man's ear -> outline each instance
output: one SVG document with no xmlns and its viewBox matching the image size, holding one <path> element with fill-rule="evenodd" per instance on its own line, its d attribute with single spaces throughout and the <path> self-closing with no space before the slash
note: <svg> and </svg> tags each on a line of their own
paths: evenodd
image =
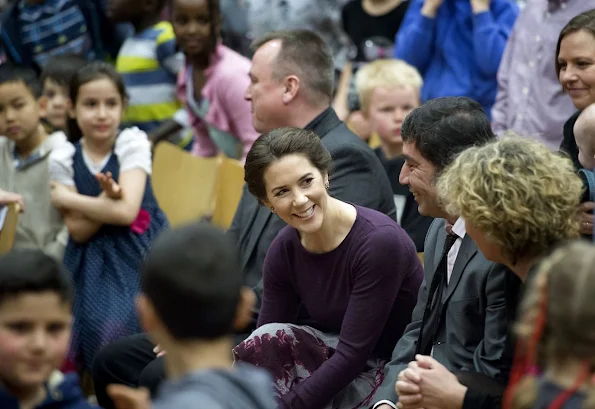
<svg viewBox="0 0 595 409">
<path fill-rule="evenodd" d="M 155 329 L 157 317 L 152 303 L 145 295 L 141 293 L 136 299 L 136 307 L 140 322 L 142 326 L 146 332 L 150 332 Z"/>
<path fill-rule="evenodd" d="M 248 287 L 242 287 L 240 295 L 240 299 L 236 311 L 236 316 L 234 320 L 233 330 L 240 332 L 244 330 L 249 326 L 253 319 L 253 311 L 256 304 L 256 295 L 252 289 Z"/>
<path fill-rule="evenodd" d="M 296 97 L 300 87 L 300 81 L 298 77 L 294 75 L 289 75 L 284 79 L 283 83 L 285 88 L 283 95 L 283 103 L 286 104 L 290 103 Z"/>
</svg>

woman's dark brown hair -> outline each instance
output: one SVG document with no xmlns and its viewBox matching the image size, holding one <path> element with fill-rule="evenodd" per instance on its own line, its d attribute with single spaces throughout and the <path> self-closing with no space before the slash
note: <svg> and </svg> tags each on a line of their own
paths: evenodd
<svg viewBox="0 0 595 409">
<path fill-rule="evenodd" d="M 583 30 L 588 31 L 595 39 L 595 9 L 590 10 L 580 14 L 571 19 L 561 31 L 558 38 L 555 56 L 555 66 L 557 75 L 559 79 L 561 67 L 558 61 L 558 57 L 560 52 L 561 42 L 565 36 Z"/>
<path fill-rule="evenodd" d="M 265 172 L 271 164 L 285 156 L 295 154 L 300 154 L 304 156 L 324 175 L 329 174 L 332 158 L 320 139 L 320 137 L 311 131 L 298 128 L 285 127 L 276 129 L 260 136 L 254 143 L 247 155 L 245 165 L 245 179 L 249 192 L 261 202 L 267 198 L 264 177 Z"/>
</svg>

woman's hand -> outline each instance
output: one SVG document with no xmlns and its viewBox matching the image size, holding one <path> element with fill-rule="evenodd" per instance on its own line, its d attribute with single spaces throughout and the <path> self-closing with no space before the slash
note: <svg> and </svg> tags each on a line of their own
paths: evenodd
<svg viewBox="0 0 595 409">
<path fill-rule="evenodd" d="M 119 184 L 114 180 L 111 172 L 104 173 L 106 174 L 101 173 L 97 174 L 96 177 L 103 191 L 106 195 L 108 197 L 115 200 L 118 200 L 122 198 L 122 190 Z"/>
<path fill-rule="evenodd" d="M 579 228 L 581 234 L 586 235 L 593 235 L 593 226 L 595 214 L 591 213 L 595 207 L 595 202 L 584 202 L 579 205 L 579 218 L 580 224 Z"/>
<path fill-rule="evenodd" d="M 20 195 L 16 193 L 0 190 L 0 206 L 13 204 L 15 203 L 19 205 L 20 212 L 24 212 L 24 198 Z"/>
</svg>

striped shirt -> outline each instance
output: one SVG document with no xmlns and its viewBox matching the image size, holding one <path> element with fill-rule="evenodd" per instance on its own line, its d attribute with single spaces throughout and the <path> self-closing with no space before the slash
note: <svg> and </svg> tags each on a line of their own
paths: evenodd
<svg viewBox="0 0 595 409">
<path fill-rule="evenodd" d="M 116 68 L 123 76 L 130 99 L 123 122 L 124 127 L 136 126 L 146 132 L 150 132 L 158 127 L 166 120 L 173 118 L 174 114 L 182 107 L 176 96 L 176 81 L 177 75 L 183 65 L 183 55 L 176 53 L 175 37 L 170 22 L 161 22 L 156 25 L 132 36 L 125 41 L 117 57 Z"/>
<path fill-rule="evenodd" d="M 75 54 L 90 59 L 95 58 L 91 45 L 91 39 L 85 19 L 78 5 L 71 0 L 46 0 L 40 4 L 29 4 L 25 1 L 21 0 L 19 4 L 19 16 L 21 28 L 22 44 L 31 50 L 34 61 L 42 68 L 53 55 Z"/>
</svg>

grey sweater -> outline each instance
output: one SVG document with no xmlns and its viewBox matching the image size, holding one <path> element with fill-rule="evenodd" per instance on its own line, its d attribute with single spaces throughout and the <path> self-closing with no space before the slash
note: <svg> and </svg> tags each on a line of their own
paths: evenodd
<svg viewBox="0 0 595 409">
<path fill-rule="evenodd" d="M 0 189 L 20 194 L 24 197 L 25 212 L 19 215 L 15 238 L 14 247 L 31 247 L 40 249 L 61 262 L 68 237 L 68 231 L 64 224 L 62 216 L 51 204 L 50 179 L 48 165 L 48 158 L 54 143 L 63 135 L 59 134 L 52 134 L 43 142 L 38 149 L 22 167 L 15 167 L 14 142 L 4 137 L 0 137 Z"/>
<path fill-rule="evenodd" d="M 153 402 L 152 409 L 167 409 L 178 408 L 191 409 L 195 408 L 222 409 L 273 409 L 277 407 L 273 392 L 273 382 L 269 375 L 261 369 L 245 364 L 237 364 L 233 370 L 207 370 L 189 374 L 179 379 L 165 382 L 159 389 L 157 397 Z"/>
</svg>

